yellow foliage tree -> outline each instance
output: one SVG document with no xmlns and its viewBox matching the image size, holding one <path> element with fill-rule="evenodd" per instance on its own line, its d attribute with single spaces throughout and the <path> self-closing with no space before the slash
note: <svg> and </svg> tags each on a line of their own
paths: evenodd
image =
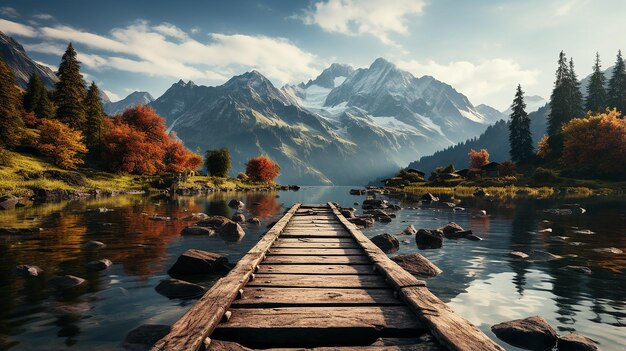
<svg viewBox="0 0 626 351">
<path fill-rule="evenodd" d="M 537 153 L 537 157 L 542 158 L 546 158 L 550 151 L 549 143 L 549 139 L 548 135 L 544 135 L 540 140 L 538 143 Z"/>
<path fill-rule="evenodd" d="M 82 158 L 88 151 L 84 143 L 83 137 L 80 131 L 75 130 L 71 128 L 66 124 L 56 120 L 46 119 L 42 119 L 38 127 L 39 133 L 39 137 L 37 141 L 37 147 L 40 152 L 53 158 L 56 165 L 65 169 L 76 169 L 78 165 L 85 163 Z"/>
<path fill-rule="evenodd" d="M 626 162 L 626 121 L 616 109 L 611 110 L 607 109 L 604 113 L 594 115 L 589 114 L 584 118 L 574 119 L 563 125 L 562 130 L 564 142 L 562 161 L 566 167 L 584 169 L 600 175 L 625 176 L 626 172 L 624 166 Z"/>
</svg>

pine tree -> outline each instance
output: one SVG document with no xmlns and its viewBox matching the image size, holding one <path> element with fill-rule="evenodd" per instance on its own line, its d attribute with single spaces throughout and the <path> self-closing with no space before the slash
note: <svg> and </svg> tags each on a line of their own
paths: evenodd
<svg viewBox="0 0 626 351">
<path fill-rule="evenodd" d="M 620 50 L 618 53 L 615 66 L 608 84 L 608 104 L 610 108 L 615 108 L 623 113 L 626 113 L 626 67 Z"/>
<path fill-rule="evenodd" d="M 77 58 L 77 54 L 70 42 L 63 57 L 58 71 L 59 81 L 56 85 L 54 100 L 57 106 L 56 118 L 67 124 L 72 128 L 78 130 L 82 130 L 85 123 L 86 117 L 84 105 L 84 101 L 86 94 L 85 83 L 80 72 L 80 64 Z"/>
<path fill-rule="evenodd" d="M 37 118 L 52 118 L 54 115 L 54 107 L 48 95 L 48 93 L 40 77 L 36 74 L 32 74 L 29 81 L 26 91 L 23 97 L 23 101 L 24 109 L 28 112 L 33 112 Z"/>
<path fill-rule="evenodd" d="M 558 66 L 556 72 L 556 78 L 550 101 L 550 112 L 548 116 L 548 127 L 549 143 L 551 150 L 555 152 L 558 157 L 562 148 L 562 139 L 560 131 L 562 124 L 570 119 L 570 94 L 569 81 L 570 75 L 565 54 L 562 50 L 559 55 Z"/>
<path fill-rule="evenodd" d="M 606 82 L 606 78 L 602 72 L 599 54 L 596 52 L 596 59 L 587 89 L 587 95 L 585 103 L 585 110 L 593 112 L 601 112 L 605 110 L 607 106 Z"/>
<path fill-rule="evenodd" d="M 94 81 L 92 83 L 88 90 L 85 100 L 85 104 L 86 119 L 84 133 L 87 145 L 90 151 L 94 151 L 102 145 L 102 141 L 104 126 L 105 115 L 100 98 L 100 91 Z"/>
<path fill-rule="evenodd" d="M 571 57 L 569 62 L 568 79 L 568 85 L 570 96 L 569 100 L 570 112 L 568 118 L 564 121 L 566 122 L 574 118 L 579 118 L 584 116 L 583 103 L 583 98 L 580 83 L 577 76 L 575 72 L 573 59 Z"/>
<path fill-rule="evenodd" d="M 0 58 L 0 145 L 9 148 L 17 146 L 19 142 L 23 126 L 23 122 L 21 116 L 23 112 L 22 108 L 20 92 L 16 84 L 15 78 L 9 66 Z"/>
<path fill-rule="evenodd" d="M 509 125 L 509 133 L 510 151 L 511 159 L 516 162 L 524 162 L 530 160 L 533 155 L 533 151 L 532 138 L 530 128 L 530 119 L 525 111 L 526 105 L 524 101 L 524 93 L 522 90 L 521 85 L 518 85 L 514 100 L 511 106 L 512 112 L 510 116 L 511 122 Z"/>
</svg>

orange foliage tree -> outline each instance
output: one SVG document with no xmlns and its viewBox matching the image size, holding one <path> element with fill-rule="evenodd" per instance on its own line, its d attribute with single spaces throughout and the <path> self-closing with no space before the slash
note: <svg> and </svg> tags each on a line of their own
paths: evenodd
<svg viewBox="0 0 626 351">
<path fill-rule="evenodd" d="M 274 163 L 272 160 L 265 156 L 259 156 L 249 160 L 246 164 L 246 174 L 250 180 L 255 181 L 267 182 L 272 181 L 278 176 L 280 172 L 280 168 L 278 164 Z"/>
<path fill-rule="evenodd" d="M 485 165 L 489 163 L 489 154 L 487 150 L 488 149 L 481 149 L 479 152 L 473 149 L 468 153 L 469 159 L 469 163 L 470 169 L 478 169 L 484 165 Z"/>
<path fill-rule="evenodd" d="M 85 163 L 82 158 L 88 151 L 84 143 L 83 137 L 80 131 L 72 129 L 68 125 L 57 120 L 47 119 L 42 119 L 38 125 L 39 135 L 36 145 L 40 152 L 53 158 L 56 165 L 65 169 L 76 169 L 78 165 Z"/>
<path fill-rule="evenodd" d="M 540 140 L 538 143 L 537 154 L 536 152 L 537 157 L 542 158 L 546 158 L 549 154 L 550 152 L 549 139 L 548 135 L 544 135 Z"/>
<path fill-rule="evenodd" d="M 169 143 L 165 149 L 164 163 L 167 171 L 179 173 L 196 170 L 203 162 L 202 156 L 192 152 L 188 149 L 184 147 L 183 142 L 178 139 L 174 133 L 171 133 L 169 137 Z"/>
<path fill-rule="evenodd" d="M 603 113 L 595 115 L 588 114 L 586 118 L 573 119 L 562 126 L 563 141 L 563 152 L 561 160 L 566 167 L 584 169 L 600 175 L 606 175 L 621 176 L 626 175 L 626 170 L 624 166 L 626 162 L 626 121 L 616 109 L 608 110 Z"/>
</svg>

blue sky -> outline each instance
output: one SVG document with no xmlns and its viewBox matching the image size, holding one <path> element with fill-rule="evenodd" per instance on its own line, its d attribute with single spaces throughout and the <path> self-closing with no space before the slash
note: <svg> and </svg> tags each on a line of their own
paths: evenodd
<svg viewBox="0 0 626 351">
<path fill-rule="evenodd" d="M 502 110 L 510 104 L 516 84 L 521 83 L 528 94 L 549 95 L 558 52 L 562 50 L 574 58 L 579 76 L 590 74 L 595 52 L 599 51 L 606 67 L 613 64 L 618 49 L 626 49 L 623 31 L 626 0 L 533 0 L 529 1 L 499 0 L 486 1 L 416 0 L 200 1 L 161 2 L 157 1 L 3 0 L 0 6 L 0 29 L 23 44 L 31 56 L 39 62 L 56 67 L 68 41 L 72 41 L 80 55 L 86 79 L 93 80 L 115 100 L 135 90 L 150 91 L 156 98 L 179 79 L 192 80 L 198 84 L 220 85 L 233 75 L 256 69 L 268 77 L 276 86 L 311 79 L 332 62 L 348 63 L 356 67 L 366 67 L 378 57 L 384 57 L 417 76 L 430 75 L 450 84 L 469 97 L 474 104 L 486 103 Z"/>
</svg>

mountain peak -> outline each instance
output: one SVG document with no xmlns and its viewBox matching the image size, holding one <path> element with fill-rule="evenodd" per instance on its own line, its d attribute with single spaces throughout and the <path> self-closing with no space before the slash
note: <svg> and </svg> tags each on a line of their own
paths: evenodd
<svg viewBox="0 0 626 351">
<path fill-rule="evenodd" d="M 329 67 L 325 69 L 313 80 L 308 80 L 310 81 L 302 86 L 307 89 L 310 85 L 315 85 L 326 88 L 331 89 L 339 85 L 349 76 L 354 72 L 354 68 L 349 65 L 345 64 L 333 63 Z"/>
<path fill-rule="evenodd" d="M 381 57 L 379 57 L 371 64 L 370 69 L 387 68 L 396 68 L 396 66 L 392 63 L 385 59 Z"/>
</svg>

